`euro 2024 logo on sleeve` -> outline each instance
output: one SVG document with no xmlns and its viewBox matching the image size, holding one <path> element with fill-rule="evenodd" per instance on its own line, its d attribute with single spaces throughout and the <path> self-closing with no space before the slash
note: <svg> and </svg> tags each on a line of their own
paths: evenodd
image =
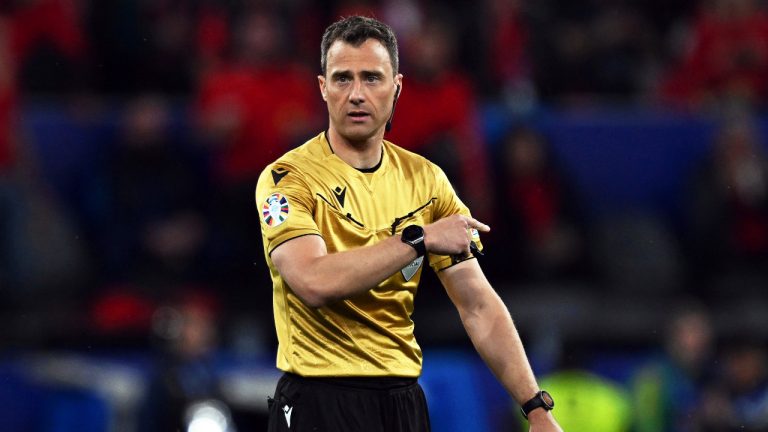
<svg viewBox="0 0 768 432">
<path fill-rule="evenodd" d="M 280 225 L 288 218 L 289 212 L 289 205 L 287 197 L 286 197 L 279 193 L 273 193 L 267 198 L 262 206 L 262 214 L 263 220 L 268 226 L 273 227 Z"/>
</svg>

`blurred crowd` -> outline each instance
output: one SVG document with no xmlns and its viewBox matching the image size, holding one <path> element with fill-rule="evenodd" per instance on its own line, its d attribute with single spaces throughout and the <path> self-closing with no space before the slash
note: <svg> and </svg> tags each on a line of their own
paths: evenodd
<svg viewBox="0 0 768 432">
<path fill-rule="evenodd" d="M 7 0 L 0 3 L 0 322 L 5 332 L 0 348 L 140 348 L 160 352 L 165 378 L 192 374 L 199 387 L 161 378 L 156 398 L 184 398 L 184 392 L 214 392 L 203 358 L 218 346 L 244 353 L 272 355 L 271 293 L 253 194 L 257 176 L 266 164 L 326 127 L 325 110 L 314 81 L 319 69 L 319 42 L 324 27 L 338 17 L 354 14 L 373 15 L 392 25 L 399 39 L 404 86 L 389 139 L 440 164 L 476 217 L 495 228 L 484 242 L 490 254 L 481 263 L 502 293 L 514 302 L 517 287 L 572 285 L 600 287 L 587 292 L 601 300 L 607 292 L 663 294 L 671 286 L 701 307 L 681 310 L 664 303 L 665 318 L 678 317 L 665 337 L 622 341 L 625 346 L 656 343 L 664 349 L 619 391 L 644 413 L 633 424 L 637 431 L 758 430 L 768 429 L 768 329 L 712 328 L 713 311 L 723 298 L 760 298 L 768 285 L 768 158 L 764 137 L 754 121 L 768 106 L 768 8 L 759 0 L 642 1 L 620 0 L 560 1 L 485 0 L 478 2 L 407 0 L 276 1 L 272 0 Z M 672 231 L 661 229 L 657 220 L 638 217 L 597 225 L 584 205 L 583 194 L 550 147 L 548 137 L 527 120 L 544 108 L 589 110 L 597 106 L 638 106 L 713 117 L 719 126 L 713 142 L 687 182 L 682 223 Z M 86 147 L 61 131 L 52 144 L 55 161 L 45 164 L 38 157 L 40 147 L 23 128 L 26 109 L 52 106 L 99 140 Z M 485 115 L 489 106 L 498 107 L 509 120 L 492 135 Z M 58 177 L 50 174 L 75 159 L 88 160 L 85 170 Z M 439 303 L 440 290 L 424 289 L 422 304 Z M 579 384 L 583 376 L 562 381 Z"/>
</svg>

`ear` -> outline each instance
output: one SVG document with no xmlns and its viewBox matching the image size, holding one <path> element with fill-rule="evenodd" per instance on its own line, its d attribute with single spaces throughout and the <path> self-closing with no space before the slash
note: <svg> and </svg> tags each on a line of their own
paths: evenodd
<svg viewBox="0 0 768 432">
<path fill-rule="evenodd" d="M 396 89 L 394 98 L 396 101 L 399 97 L 401 93 L 402 89 L 402 85 L 403 75 L 401 74 L 396 74 L 394 82 L 395 80 Z"/>
<path fill-rule="evenodd" d="M 324 101 L 327 101 L 327 90 L 325 77 L 322 75 L 318 75 L 318 83 L 321 94 Z"/>
</svg>

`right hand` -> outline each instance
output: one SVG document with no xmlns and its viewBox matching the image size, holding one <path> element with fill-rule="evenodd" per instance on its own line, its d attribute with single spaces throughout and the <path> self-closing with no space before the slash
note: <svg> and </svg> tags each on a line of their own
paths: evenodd
<svg viewBox="0 0 768 432">
<path fill-rule="evenodd" d="M 425 245 L 428 252 L 440 255 L 454 255 L 467 256 L 470 252 L 470 246 L 471 236 L 470 229 L 474 228 L 482 232 L 486 232 L 490 231 L 490 227 L 473 218 L 457 214 L 439 220 L 431 224 L 424 226 Z"/>
</svg>

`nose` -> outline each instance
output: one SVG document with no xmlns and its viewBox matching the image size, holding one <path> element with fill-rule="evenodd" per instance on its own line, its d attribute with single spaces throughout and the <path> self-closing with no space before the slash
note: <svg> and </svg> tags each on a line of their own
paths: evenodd
<svg viewBox="0 0 768 432">
<path fill-rule="evenodd" d="M 364 94 L 364 90 L 362 82 L 358 80 L 355 80 L 350 91 L 349 98 L 350 102 L 356 105 L 361 104 L 365 99 Z"/>
</svg>

